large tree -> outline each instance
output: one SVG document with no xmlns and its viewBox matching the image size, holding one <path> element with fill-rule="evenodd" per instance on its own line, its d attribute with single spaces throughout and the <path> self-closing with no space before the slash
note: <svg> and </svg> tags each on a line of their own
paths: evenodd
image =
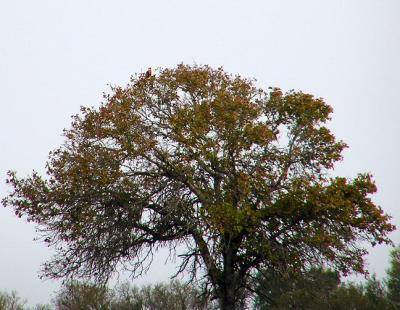
<svg viewBox="0 0 400 310">
<path fill-rule="evenodd" d="M 221 309 L 234 309 L 244 295 L 250 278 L 261 268 L 301 270 L 315 263 L 325 263 L 342 272 L 363 272 L 365 248 L 358 242 L 389 243 L 387 233 L 394 229 L 389 218 L 368 196 L 377 190 L 370 174 L 361 174 L 351 180 L 342 177 L 330 178 L 329 173 L 346 145 L 335 138 L 325 125 L 333 109 L 321 99 L 305 93 L 292 91 L 284 94 L 277 87 L 266 90 L 257 88 L 254 81 L 231 75 L 222 70 L 203 66 L 180 65 L 173 69 L 159 69 L 155 75 L 136 75 L 126 87 L 114 87 L 99 108 L 84 108 L 74 118 L 71 128 L 65 131 L 66 143 L 50 154 L 47 166 L 47 177 L 41 177 L 35 172 L 27 178 L 19 178 L 11 171 L 8 180 L 14 190 L 2 201 L 5 206 L 14 207 L 16 214 L 36 223 L 43 240 L 55 249 L 56 254 L 44 267 L 44 275 L 51 277 L 83 276 L 106 280 L 120 264 L 138 276 L 147 269 L 156 250 L 163 247 L 182 250 L 180 271 L 185 270 L 196 276 L 202 276 L 205 284 L 220 301 Z"/>
</svg>

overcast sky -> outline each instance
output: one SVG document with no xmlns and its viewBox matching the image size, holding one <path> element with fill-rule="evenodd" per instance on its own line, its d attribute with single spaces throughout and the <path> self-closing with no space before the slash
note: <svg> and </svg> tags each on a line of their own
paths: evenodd
<svg viewBox="0 0 400 310">
<path fill-rule="evenodd" d="M 333 119 L 330 125 L 336 136 L 349 144 L 343 162 L 339 164 L 335 173 L 350 177 L 359 172 L 371 172 L 375 177 L 379 190 L 373 199 L 393 216 L 393 222 L 400 226 L 399 204 L 400 114 L 399 96 L 400 84 L 400 1 L 379 0 L 251 1 L 171 1 L 34 0 L 0 0 L 0 197 L 9 191 L 4 182 L 7 169 L 16 170 L 21 177 L 34 169 L 43 172 L 48 152 L 62 143 L 62 128 L 69 127 L 71 115 L 79 112 L 80 105 L 98 106 L 102 92 L 108 90 L 108 84 L 125 85 L 132 73 L 144 71 L 149 67 L 171 67 L 181 62 L 223 66 L 227 71 L 256 78 L 261 87 L 278 86 L 286 90 L 293 89 L 305 91 L 324 98 L 334 109 Z M 0 290 L 16 290 L 33 303 L 49 301 L 51 292 L 58 287 L 58 282 L 39 280 L 37 274 L 41 263 L 52 254 L 44 245 L 34 242 L 34 226 L 14 217 L 12 210 L 0 209 Z M 388 259 L 389 247 L 377 247 L 372 250 L 368 260 L 371 271 L 383 277 Z M 135 282 L 139 284 L 166 279 L 174 272 L 172 266 L 164 267 L 162 259 L 157 261 L 148 276 Z M 396 244 L 400 242 L 399 232 L 391 235 Z"/>
</svg>

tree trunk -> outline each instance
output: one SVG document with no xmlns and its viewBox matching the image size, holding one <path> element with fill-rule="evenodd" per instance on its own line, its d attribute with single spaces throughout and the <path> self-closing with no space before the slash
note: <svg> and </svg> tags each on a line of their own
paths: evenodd
<svg viewBox="0 0 400 310">
<path fill-rule="evenodd" d="M 220 301 L 221 306 L 221 310 L 235 310 L 236 308 L 236 297 L 234 291 L 235 291 L 233 285 L 229 283 L 227 283 L 225 289 L 224 287 L 223 296 L 221 296 L 221 303 Z"/>
<path fill-rule="evenodd" d="M 223 274 L 220 285 L 220 300 L 221 310 L 235 310 L 236 306 L 237 297 L 235 295 L 235 285 L 236 287 L 235 275 L 233 259 L 233 253 L 232 249 L 228 247 L 225 252 L 223 256 L 224 262 L 224 267 Z"/>
</svg>

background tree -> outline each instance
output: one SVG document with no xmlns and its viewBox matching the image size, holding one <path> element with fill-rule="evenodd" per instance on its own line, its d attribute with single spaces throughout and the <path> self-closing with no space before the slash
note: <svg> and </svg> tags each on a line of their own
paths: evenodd
<svg viewBox="0 0 400 310">
<path fill-rule="evenodd" d="M 179 271 L 188 270 L 194 277 L 203 276 L 202 281 L 220 301 L 221 309 L 234 309 L 243 299 L 251 277 L 261 268 L 300 270 L 324 262 L 344 273 L 352 271 L 363 272 L 365 249 L 359 244 L 360 240 L 375 243 L 390 242 L 386 234 L 394 229 L 387 216 L 368 196 L 377 190 L 370 175 L 363 174 L 352 180 L 328 177 L 328 172 L 341 157 L 345 144 L 337 141 L 324 124 L 330 117 L 332 110 L 323 100 L 304 93 L 291 91 L 284 95 L 279 89 L 261 90 L 252 81 L 204 66 L 179 65 L 176 69 L 163 69 L 153 76 L 138 75 L 125 88 L 115 87 L 100 108 L 82 108 L 81 114 L 74 117 L 71 129 L 65 131 L 66 142 L 51 154 L 47 167 L 48 178 L 42 178 L 35 171 L 29 178 L 20 179 L 11 171 L 8 180 L 14 190 L 3 201 L 4 206 L 13 206 L 18 216 L 26 215 L 29 220 L 36 222 L 44 241 L 55 248 L 57 255 L 44 267 L 44 275 L 51 277 L 81 276 L 107 280 L 120 262 L 136 276 L 146 271 L 156 250 L 168 246 L 172 252 L 182 243 L 186 246 Z"/>
<path fill-rule="evenodd" d="M 115 297 L 111 309 L 114 310 L 143 310 L 145 302 L 143 296 L 139 287 L 130 285 L 129 283 L 124 283 L 115 289 Z"/>
<path fill-rule="evenodd" d="M 336 290 L 330 301 L 330 309 L 347 310 L 352 309 L 357 310 L 368 309 L 368 302 L 364 295 L 363 289 L 362 285 L 349 282 L 350 283 L 343 284 Z"/>
<path fill-rule="evenodd" d="M 400 247 L 395 247 L 397 248 L 393 249 L 390 255 L 391 259 L 390 260 L 390 266 L 387 271 L 387 277 L 386 282 L 388 294 L 388 298 L 396 309 L 400 309 Z"/>
<path fill-rule="evenodd" d="M 381 282 L 373 276 L 368 279 L 366 283 L 362 284 L 358 284 L 350 282 L 343 284 L 336 289 L 329 300 L 329 309 L 342 310 L 354 309 L 357 310 L 392 310 L 394 309 L 390 302 L 387 298 L 385 289 Z"/>
<path fill-rule="evenodd" d="M 106 310 L 110 309 L 113 296 L 112 295 L 112 291 L 107 288 L 107 287 L 90 283 L 72 281 L 63 285 L 62 289 L 58 293 L 55 299 L 54 298 L 54 303 L 56 310 Z"/>
<path fill-rule="evenodd" d="M 317 310 L 321 309 L 344 310 L 392 310 L 394 309 L 387 297 L 385 288 L 380 281 L 376 279 L 375 274 L 362 284 L 358 284 L 351 282 L 345 283 L 341 283 L 339 273 L 331 270 L 327 270 L 320 268 L 312 268 L 304 274 L 288 275 L 283 275 L 272 272 L 262 272 L 259 277 L 257 283 L 255 309 L 262 310 L 277 310 L 292 309 Z"/>
<path fill-rule="evenodd" d="M 0 310 L 50 310 L 52 309 L 50 305 L 44 304 L 38 304 L 33 307 L 34 308 L 26 306 L 27 302 L 27 301 L 21 298 L 16 291 L 14 291 L 10 293 L 4 292 L 0 292 Z"/>
<path fill-rule="evenodd" d="M 380 310 L 393 309 L 393 307 L 388 300 L 386 290 L 382 282 L 377 279 L 375 274 L 369 278 L 364 286 L 364 294 L 367 300 L 367 305 L 368 305 L 366 309 L 373 310 Z"/>
<path fill-rule="evenodd" d="M 17 292 L 14 291 L 10 293 L 2 292 L 0 292 L 0 310 L 24 310 L 26 302 L 27 301 L 22 300 L 21 297 L 18 296 Z"/>
<path fill-rule="evenodd" d="M 265 270 L 260 273 L 256 282 L 256 293 L 255 308 L 261 310 L 294 309 L 331 309 L 330 306 L 332 296 L 340 284 L 340 278 L 339 273 L 331 270 L 327 270 L 320 268 L 312 268 L 303 274 L 282 274 L 272 271 Z"/>
<path fill-rule="evenodd" d="M 194 286 L 187 284 L 183 284 L 178 281 L 172 281 L 167 284 L 163 283 L 145 286 L 139 289 L 135 286 L 131 286 L 126 284 L 118 289 L 117 300 L 113 304 L 113 309 L 131 309 L 140 309 L 156 310 L 160 309 L 177 310 L 204 310 L 215 309 L 215 304 L 206 297 L 201 295 L 201 292 Z"/>
</svg>

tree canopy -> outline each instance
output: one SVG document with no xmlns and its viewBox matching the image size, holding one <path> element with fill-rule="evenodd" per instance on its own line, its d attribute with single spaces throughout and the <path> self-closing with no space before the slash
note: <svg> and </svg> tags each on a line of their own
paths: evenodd
<svg viewBox="0 0 400 310">
<path fill-rule="evenodd" d="M 3 201 L 4 206 L 15 208 L 16 214 L 36 223 L 42 239 L 55 249 L 56 255 L 44 265 L 43 274 L 49 277 L 64 277 L 79 276 L 106 280 L 120 264 L 137 276 L 146 271 L 156 250 L 167 246 L 173 254 L 178 245 L 184 245 L 186 250 L 180 253 L 181 265 L 178 271 L 186 270 L 194 277 L 199 277 L 220 301 L 222 309 L 232 309 L 240 302 L 249 280 L 261 268 L 281 270 L 303 270 L 313 264 L 326 264 L 344 273 L 365 271 L 363 257 L 367 252 L 360 242 L 389 243 L 388 233 L 394 229 L 389 217 L 369 197 L 377 189 L 370 174 L 361 174 L 352 179 L 329 177 L 335 163 L 341 159 L 345 143 L 336 139 L 325 124 L 330 118 L 333 109 L 321 99 L 302 92 L 290 91 L 284 94 L 279 88 L 259 89 L 254 81 L 226 73 L 222 68 L 214 69 L 207 66 L 180 65 L 172 69 L 159 69 L 155 75 L 135 75 L 126 87 L 112 87 L 112 93 L 104 96 L 104 103 L 98 108 L 82 108 L 80 114 L 74 116 L 71 128 L 65 131 L 65 143 L 49 155 L 46 178 L 33 171 L 30 177 L 20 178 L 10 171 L 8 181 L 14 189 Z"/>
</svg>

